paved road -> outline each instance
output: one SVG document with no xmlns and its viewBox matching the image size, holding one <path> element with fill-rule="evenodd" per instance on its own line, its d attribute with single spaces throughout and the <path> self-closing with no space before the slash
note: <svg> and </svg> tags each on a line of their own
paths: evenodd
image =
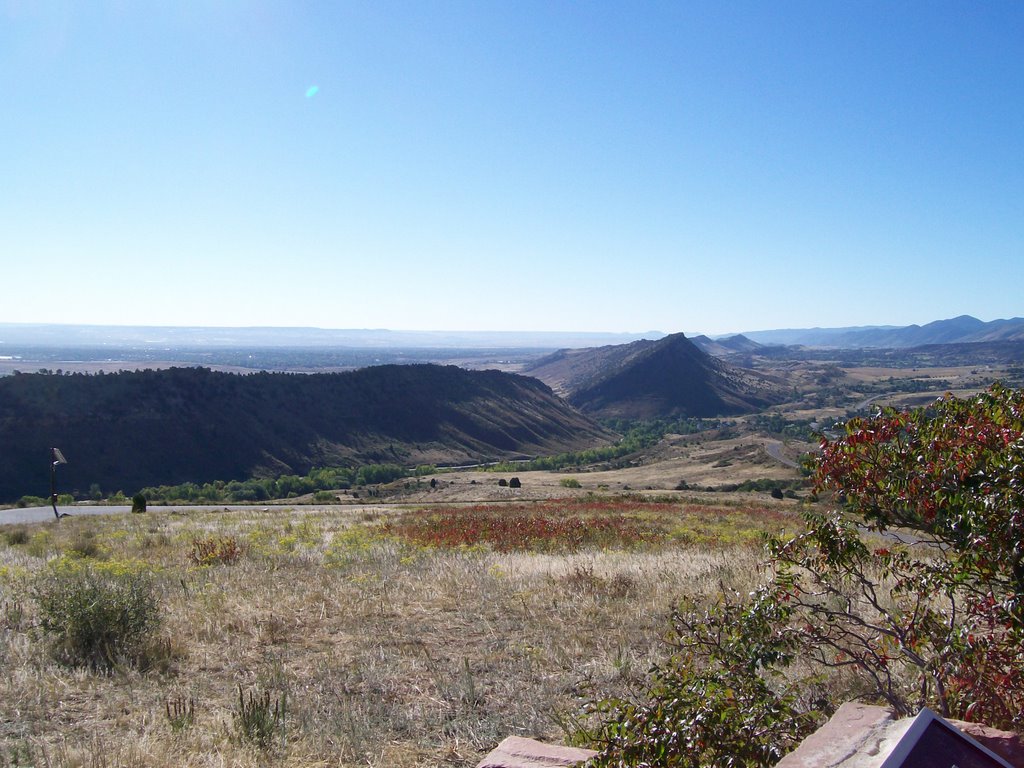
<svg viewBox="0 0 1024 768">
<path fill-rule="evenodd" d="M 160 514 L 171 512 L 212 512 L 233 511 L 265 512 L 301 510 L 313 512 L 328 511 L 349 514 L 423 507 L 431 502 L 371 502 L 351 504 L 316 504 L 296 503 L 246 504 L 180 505 L 150 505 L 147 513 Z M 52 506 L 0 509 L 0 526 L 21 523 L 54 522 L 55 518 Z M 84 505 L 64 506 L 58 505 L 58 511 L 71 517 L 89 515 L 125 514 L 131 511 L 130 505 Z M 471 505 L 479 502 L 451 502 L 443 501 L 438 503 L 449 505 Z M 508 501 L 519 500 L 516 496 Z"/>
<path fill-rule="evenodd" d="M 55 517 L 52 507 L 47 506 L 43 507 L 33 507 L 0 509 L 0 525 L 18 523 L 32 523 L 50 521 L 54 521 Z M 86 506 L 78 507 L 58 506 L 58 511 L 62 513 L 68 513 L 72 516 L 121 513 L 130 511 L 130 505 L 123 506 Z"/>
<path fill-rule="evenodd" d="M 51 506 L 33 507 L 0 509 L 0 525 L 19 523 L 30 523 L 54 521 L 55 517 Z M 271 506 L 235 505 L 201 505 L 172 506 L 152 505 L 149 510 L 156 512 L 212 511 L 219 510 L 235 511 L 254 510 L 270 510 Z M 130 513 L 131 505 L 76 505 L 74 506 L 58 506 L 58 511 L 72 516 L 115 514 Z M 276 505 L 281 509 L 294 509 L 297 505 Z"/>
<path fill-rule="evenodd" d="M 854 408 L 855 411 L 865 410 L 871 403 L 880 399 L 889 397 L 898 394 L 898 392 L 891 392 L 889 393 L 879 394 L 870 397 L 857 404 Z"/>
<path fill-rule="evenodd" d="M 764 445 L 766 451 L 770 457 L 783 464 L 789 467 L 800 469 L 799 463 L 783 455 L 782 450 L 783 446 L 779 443 L 773 442 L 767 442 Z"/>
</svg>

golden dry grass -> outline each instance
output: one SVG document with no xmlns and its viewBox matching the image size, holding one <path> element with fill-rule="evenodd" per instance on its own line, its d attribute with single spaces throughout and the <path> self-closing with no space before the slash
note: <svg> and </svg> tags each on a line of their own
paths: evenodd
<svg viewBox="0 0 1024 768">
<path fill-rule="evenodd" d="M 25 528 L 27 536 L 0 537 L 0 766 L 30 764 L 54 766 L 471 766 L 508 734 L 564 740 L 562 725 L 587 699 L 625 691 L 662 655 L 667 613 L 683 594 L 714 597 L 723 586 L 748 590 L 756 578 L 760 552 L 745 533 L 758 526 L 759 508 L 673 505 L 657 510 L 658 522 L 670 531 L 718 531 L 690 544 L 692 537 L 670 534 L 657 546 L 628 550 L 499 553 L 484 545 L 453 550 L 424 548 L 380 535 L 379 526 L 398 513 L 338 509 L 174 514 L 155 509 L 143 515 L 79 518 Z M 61 666 L 49 652 L 30 589 L 37 579 L 72 549 L 88 552 L 96 566 L 110 570 L 142 568 L 156 575 L 163 618 L 158 664 L 145 672 L 127 666 L 106 674 Z M 238 736 L 239 688 L 286 701 L 285 726 L 265 750 Z M 237 560 L 199 565 L 191 555 L 196 539 L 229 538 L 242 548 Z M 185 707 L 194 702 L 194 720 L 168 718 L 168 705 Z M 777 527 L 781 506 L 763 518 Z"/>
</svg>

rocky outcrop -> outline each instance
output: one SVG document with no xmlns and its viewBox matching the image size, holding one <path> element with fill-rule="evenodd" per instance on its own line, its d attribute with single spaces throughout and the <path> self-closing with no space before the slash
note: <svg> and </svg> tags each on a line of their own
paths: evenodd
<svg viewBox="0 0 1024 768">
<path fill-rule="evenodd" d="M 849 701 L 840 707 L 829 721 L 777 764 L 775 768 L 878 768 L 894 750 L 914 722 L 914 718 L 896 719 L 888 709 Z M 951 724 L 1006 761 L 1016 768 L 1024 768 L 1024 742 L 1019 735 L 976 724 L 953 720 L 946 720 Z"/>
<path fill-rule="evenodd" d="M 985 725 L 952 719 L 948 721 L 960 730 L 969 735 L 984 746 L 1010 763 L 1017 768 L 1024 768 L 1024 738 L 1017 734 L 1012 732 L 992 728 Z"/>
<path fill-rule="evenodd" d="M 556 768 L 582 765 L 585 761 L 597 754 L 596 751 L 549 744 L 526 738 L 513 736 L 505 739 L 477 765 L 477 768 Z"/>
</svg>

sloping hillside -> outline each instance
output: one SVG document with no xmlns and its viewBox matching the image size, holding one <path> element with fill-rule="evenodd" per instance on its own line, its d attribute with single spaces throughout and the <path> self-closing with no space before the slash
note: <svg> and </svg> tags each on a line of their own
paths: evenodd
<svg viewBox="0 0 1024 768">
<path fill-rule="evenodd" d="M 377 366 L 341 374 L 297 375 L 263 373 L 243 376 L 195 368 L 177 368 L 92 376 L 25 374 L 0 378 L 0 500 L 49 493 L 48 448 L 60 447 L 70 462 L 59 470 L 61 489 L 86 492 L 94 482 L 105 491 L 132 490 L 151 485 L 250 478 L 253 474 L 303 473 L 316 466 L 385 463 L 413 464 L 487 461 L 519 455 L 543 455 L 603 444 L 613 436 L 555 396 L 549 388 L 536 379 L 493 371 L 467 371 L 448 365 Z"/>
<path fill-rule="evenodd" d="M 651 418 L 665 416 L 716 416 L 754 411 L 782 401 L 781 389 L 774 380 L 752 371 L 731 367 L 703 352 L 682 334 L 674 334 L 657 341 L 640 341 L 629 344 L 591 349 L 563 350 L 541 360 L 525 372 L 540 379 L 584 412 L 607 418 Z"/>
</svg>

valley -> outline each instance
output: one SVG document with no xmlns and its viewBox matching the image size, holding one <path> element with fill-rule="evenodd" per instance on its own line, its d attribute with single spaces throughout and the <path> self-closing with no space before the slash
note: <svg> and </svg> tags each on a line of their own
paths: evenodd
<svg viewBox="0 0 1024 768">
<path fill-rule="evenodd" d="M 659 438 L 607 461 L 573 461 L 553 473 L 513 464 L 532 494 L 605 491 L 730 493 L 753 481 L 797 482 L 803 457 L 816 448 L 816 435 L 838 423 L 883 407 L 912 408 L 949 393 L 961 396 L 999 381 L 1014 387 L 1024 382 L 1024 342 L 1009 340 L 903 348 L 822 348 L 767 346 L 739 336 L 716 340 L 678 335 L 579 349 L 386 347 L 352 348 L 211 346 L 153 350 L 50 345 L 22 348 L 2 361 L 12 375 L 0 376 L 0 434 L 10 449 L 0 472 L 0 502 L 46 495 L 46 466 L 37 458 L 54 444 L 74 459 L 61 470 L 62 487 L 80 501 L 121 491 L 130 495 L 148 486 L 224 482 L 304 473 L 316 467 L 378 464 L 439 467 L 513 461 L 612 445 L 638 423 L 656 424 Z M 432 497 L 465 501 L 489 497 L 487 473 L 464 471 L 439 474 Z M 374 495 L 426 501 L 402 479 L 373 486 Z M 335 490 L 338 503 L 357 503 L 367 490 L 321 486 L 318 493 Z M 315 493 L 298 490 L 283 500 L 313 502 Z M 261 504 L 280 498 L 271 489 L 254 497 Z M 209 501 L 241 501 L 230 496 Z"/>
<path fill-rule="evenodd" d="M 195 766 L 474 766 L 501 738 L 518 734 L 560 743 L 574 739 L 593 714 L 588 703 L 638 690 L 652 665 L 666 662 L 668 616 L 681 604 L 710 608 L 726 594 L 750 594 L 764 579 L 762 535 L 798 532 L 816 504 L 801 465 L 838 423 L 885 406 L 914 407 L 949 393 L 965 396 L 998 381 L 1021 387 L 1020 356 L 988 357 L 980 346 L 961 364 L 923 365 L 920 350 L 890 353 L 884 366 L 876 350 L 782 350 L 719 343 L 714 357 L 683 336 L 587 350 L 457 351 L 458 356 L 330 373 L 230 373 L 182 363 L 86 375 L 80 370 L 0 376 L 0 423 L 4 444 L 32 450 L 6 456 L 9 508 L 0 510 L 0 655 L 8 672 L 0 682 L 0 764 Z M 85 611 L 92 603 L 73 590 L 103 588 L 150 597 L 123 620 L 143 622 L 140 640 L 108 660 L 85 638 L 62 629 L 54 610 Z M 46 490 L 46 447 L 59 441 L 70 462 L 57 469 L 64 519 L 14 497 Z M 118 476 L 126 493 L 171 482 L 141 515 L 99 489 Z M 835 702 L 858 694 L 839 676 L 828 685 Z M 254 493 L 253 466 L 265 495 L 243 503 L 231 499 L 232 489 Z M 685 366 L 686 386 L 675 390 L 665 373 Z M 349 468 L 319 471 L 333 461 Z"/>
</svg>

